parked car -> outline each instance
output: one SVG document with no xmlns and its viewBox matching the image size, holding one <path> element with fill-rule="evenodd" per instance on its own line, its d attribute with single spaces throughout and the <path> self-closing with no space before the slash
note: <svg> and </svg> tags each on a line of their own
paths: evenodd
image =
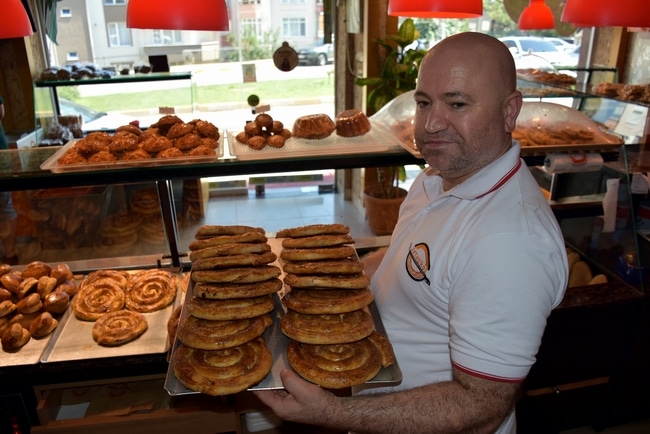
<svg viewBox="0 0 650 434">
<path fill-rule="evenodd" d="M 573 52 L 577 47 L 578 46 L 565 40 L 561 38 L 545 37 L 543 39 L 552 43 L 559 49 L 568 53 L 569 53 Z"/>
<path fill-rule="evenodd" d="M 323 66 L 334 61 L 334 45 L 331 43 L 298 50 L 299 65 L 316 65 Z"/>
<path fill-rule="evenodd" d="M 577 65 L 577 60 L 567 53 L 559 49 L 551 42 L 542 38 L 536 37 L 528 37 L 511 36 L 498 38 L 508 47 L 515 57 L 522 54 L 530 53 L 543 58 L 553 65 L 557 69 L 562 66 L 572 67 Z"/>
</svg>

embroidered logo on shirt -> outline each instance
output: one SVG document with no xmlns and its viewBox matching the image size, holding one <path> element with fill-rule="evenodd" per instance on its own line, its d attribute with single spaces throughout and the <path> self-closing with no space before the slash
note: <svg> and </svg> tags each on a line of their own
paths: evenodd
<svg viewBox="0 0 650 434">
<path fill-rule="evenodd" d="M 431 284 L 427 274 L 430 268 L 430 256 L 428 246 L 422 242 L 415 245 L 410 245 L 406 260 L 406 270 L 410 277 L 416 281 L 424 281 L 429 285 Z"/>
</svg>

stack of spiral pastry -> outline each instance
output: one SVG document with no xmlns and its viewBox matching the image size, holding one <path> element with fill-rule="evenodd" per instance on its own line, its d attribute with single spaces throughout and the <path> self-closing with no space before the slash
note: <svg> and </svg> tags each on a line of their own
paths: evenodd
<svg viewBox="0 0 650 434">
<path fill-rule="evenodd" d="M 284 282 L 290 289 L 282 299 L 287 311 L 280 322 L 280 329 L 290 340 L 287 350 L 287 358 L 291 367 L 305 379 L 326 388 L 339 389 L 364 383 L 375 377 L 381 368 L 395 363 L 391 346 L 387 339 L 375 331 L 373 321 L 366 308 L 374 300 L 369 288 L 369 280 L 363 271 L 363 266 L 351 245 L 354 241 L 349 234 L 349 227 L 339 224 L 321 224 L 281 230 L 277 234 L 278 239 L 283 237 L 281 257 L 285 274 Z"/>
<path fill-rule="evenodd" d="M 53 265 L 40 261 L 32 261 L 21 271 L 15 270 L 10 265 L 4 264 L 0 265 L 0 339 L 3 349 L 7 351 L 17 351 L 29 342 L 31 338 L 39 339 L 48 336 L 55 330 L 59 323 L 59 319 L 69 306 L 71 298 L 78 291 L 73 274 L 67 264 L 59 264 Z"/>
<path fill-rule="evenodd" d="M 178 281 L 176 274 L 163 269 L 150 269 L 131 273 L 115 270 L 98 270 L 91 273 L 81 282 L 79 290 L 72 304 L 75 317 L 82 321 L 93 321 L 92 336 L 98 344 L 106 346 L 117 346 L 133 341 L 146 332 L 148 324 L 145 314 L 159 311 L 172 304 L 176 296 Z"/>
<path fill-rule="evenodd" d="M 263 336 L 264 331 L 272 324 L 271 312 L 275 309 L 272 294 L 281 289 L 280 268 L 272 264 L 277 258 L 271 249 L 263 229 L 246 226 L 204 226 L 198 229 L 194 241 L 190 244 L 192 267 L 191 278 L 194 283 L 192 296 L 186 301 L 183 314 L 176 330 L 177 341 L 171 360 L 171 365 L 178 380 L 188 389 L 216 396 L 236 393 L 247 389 L 263 380 L 271 370 L 272 357 Z"/>
<path fill-rule="evenodd" d="M 131 212 L 142 217 L 139 224 L 136 228 L 138 239 L 137 245 L 141 248 L 142 253 L 152 253 L 159 252 L 161 247 L 165 245 L 166 241 L 166 236 L 163 223 L 157 189 L 154 187 L 148 187 L 139 190 L 133 193 L 129 200 L 129 208 Z"/>
</svg>

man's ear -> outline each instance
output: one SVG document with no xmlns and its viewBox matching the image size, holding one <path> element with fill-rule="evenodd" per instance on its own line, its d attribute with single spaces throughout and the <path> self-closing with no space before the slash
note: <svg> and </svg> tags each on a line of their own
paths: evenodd
<svg viewBox="0 0 650 434">
<path fill-rule="evenodd" d="M 504 121 L 506 132 L 510 134 L 513 132 L 516 126 L 516 121 L 521 109 L 523 102 L 522 95 L 520 91 L 515 91 L 507 97 L 504 103 Z"/>
</svg>

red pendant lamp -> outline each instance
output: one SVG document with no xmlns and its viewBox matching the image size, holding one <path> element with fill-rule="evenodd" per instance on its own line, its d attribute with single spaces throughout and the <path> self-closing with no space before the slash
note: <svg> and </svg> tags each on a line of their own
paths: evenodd
<svg viewBox="0 0 650 434">
<path fill-rule="evenodd" d="M 32 26 L 24 6 L 20 0 L 2 0 L 0 3 L 0 39 L 12 38 L 16 38 L 33 35 Z"/>
<path fill-rule="evenodd" d="M 550 7 L 546 4 L 545 0 L 530 0 L 529 4 L 522 12 L 518 21 L 518 29 L 523 30 L 554 29 L 554 20 L 553 13 Z"/>
<path fill-rule="evenodd" d="M 187 30 L 214 31 L 229 31 L 229 25 L 228 12 L 225 0 L 129 0 L 127 7 L 127 27 L 131 28 L 154 29 Z"/>
<path fill-rule="evenodd" d="M 483 11 L 482 0 L 389 0 L 388 7 L 388 14 L 392 16 L 398 16 L 424 18 L 473 18 L 482 17 Z"/>
<path fill-rule="evenodd" d="M 648 0 L 627 0 L 623 1 L 603 0 L 566 0 L 561 19 L 562 22 L 572 23 L 577 26 L 591 27 L 608 26 L 635 27 L 650 27 L 650 5 Z"/>
</svg>

